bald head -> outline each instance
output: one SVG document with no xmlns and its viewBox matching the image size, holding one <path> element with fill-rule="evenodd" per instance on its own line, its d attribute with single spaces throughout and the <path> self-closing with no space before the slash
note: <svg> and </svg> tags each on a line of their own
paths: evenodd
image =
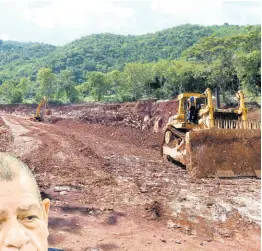
<svg viewBox="0 0 262 251">
<path fill-rule="evenodd" d="M 12 181 L 16 179 L 18 179 L 22 176 L 27 176 L 32 182 L 35 188 L 35 191 L 38 198 L 41 202 L 41 197 L 39 188 L 33 174 L 32 173 L 28 166 L 14 156 L 8 153 L 4 153 L 0 152 L 0 181 Z"/>
<path fill-rule="evenodd" d="M 35 179 L 29 168 L 22 162 L 15 157 L 7 153 L 0 153 L 0 231 L 0 251 L 7 250 L 46 251 L 48 250 L 48 214 L 50 206 L 50 200 L 48 199 L 41 200 L 40 192 Z"/>
</svg>

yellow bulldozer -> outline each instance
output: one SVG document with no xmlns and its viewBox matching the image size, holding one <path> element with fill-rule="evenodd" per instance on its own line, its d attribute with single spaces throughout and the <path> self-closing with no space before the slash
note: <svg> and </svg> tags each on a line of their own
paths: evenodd
<svg viewBox="0 0 262 251">
<path fill-rule="evenodd" d="M 43 112 L 47 115 L 51 115 L 51 110 L 48 109 L 47 104 L 47 98 L 45 95 L 40 102 L 37 107 L 36 112 L 34 116 L 29 119 L 32 121 L 43 121 L 43 117 L 41 110 L 44 105 L 45 107 L 45 111 Z"/>
<path fill-rule="evenodd" d="M 185 166 L 188 172 L 191 176 L 196 178 L 215 177 L 253 177 L 251 176 L 261 177 L 261 125 L 260 121 L 251 121 L 247 120 L 247 109 L 244 102 L 244 95 L 242 91 L 238 91 L 236 95 L 238 102 L 238 108 L 221 109 L 215 106 L 213 102 L 211 89 L 207 88 L 204 93 L 183 93 L 178 96 L 179 105 L 177 114 L 170 117 L 166 125 L 161 149 L 163 158 L 177 162 Z M 188 101 L 193 96 L 195 101 L 194 121 L 189 121 Z M 219 95 L 217 95 L 217 100 L 219 99 Z"/>
</svg>

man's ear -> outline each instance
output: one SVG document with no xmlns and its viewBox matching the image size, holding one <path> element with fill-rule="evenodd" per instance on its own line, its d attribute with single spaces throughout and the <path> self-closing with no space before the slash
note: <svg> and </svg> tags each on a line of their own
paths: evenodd
<svg viewBox="0 0 262 251">
<path fill-rule="evenodd" d="M 47 224 L 48 222 L 48 215 L 50 207 L 50 200 L 47 198 L 42 201 L 42 206 L 44 213 L 44 219 Z"/>
</svg>

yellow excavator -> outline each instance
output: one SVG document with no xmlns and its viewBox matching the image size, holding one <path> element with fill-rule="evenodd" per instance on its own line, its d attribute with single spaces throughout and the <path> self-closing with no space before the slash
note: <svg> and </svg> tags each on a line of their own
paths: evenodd
<svg viewBox="0 0 262 251">
<path fill-rule="evenodd" d="M 34 116 L 30 118 L 30 120 L 35 121 L 43 121 L 43 116 L 41 114 L 41 109 L 44 105 L 45 107 L 45 114 L 47 115 L 51 115 L 51 110 L 48 109 L 47 104 L 47 98 L 45 95 L 40 102 L 37 107 L 36 112 Z"/>
<path fill-rule="evenodd" d="M 238 177 L 242 176 L 249 177 L 255 176 L 261 178 L 261 121 L 251 121 L 247 120 L 247 109 L 244 102 L 244 95 L 242 91 L 238 91 L 236 95 L 238 102 L 238 108 L 221 109 L 213 104 L 211 89 L 207 88 L 204 93 L 183 93 L 178 96 L 179 105 L 177 114 L 170 117 L 166 125 L 161 151 L 164 160 L 170 160 L 174 162 L 178 162 L 183 165 L 191 176 L 196 178 L 215 177 Z M 194 121 L 188 121 L 188 102 L 190 97 L 194 97 L 195 102 Z M 219 104 L 219 95 L 217 95 L 217 104 Z"/>
</svg>

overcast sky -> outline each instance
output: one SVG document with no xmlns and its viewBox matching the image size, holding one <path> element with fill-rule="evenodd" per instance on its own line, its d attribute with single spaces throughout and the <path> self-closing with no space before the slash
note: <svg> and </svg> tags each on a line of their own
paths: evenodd
<svg viewBox="0 0 262 251">
<path fill-rule="evenodd" d="M 189 1 L 185 0 L 181 1 L 175 0 L 132 0 L 128 1 L 124 0 L 115 1 L 103 0 L 0 0 L 0 39 L 8 40 L 42 42 L 57 45 L 62 45 L 81 37 L 87 35 L 107 32 L 117 34 L 142 34 L 149 33 L 187 23 L 193 24 L 210 25 L 220 25 L 225 23 L 242 25 L 253 24 L 261 24 L 261 1 L 221 1 L 217 0 Z"/>
</svg>

